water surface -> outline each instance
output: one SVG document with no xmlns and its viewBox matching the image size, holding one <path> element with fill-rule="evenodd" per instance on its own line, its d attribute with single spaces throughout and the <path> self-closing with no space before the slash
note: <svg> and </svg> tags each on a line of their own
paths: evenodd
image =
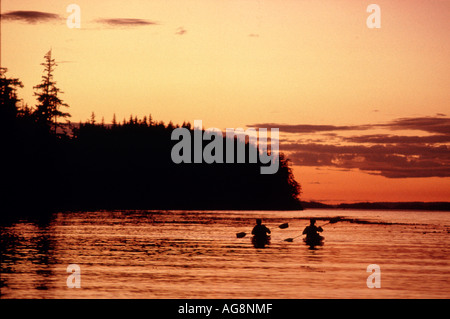
<svg viewBox="0 0 450 319">
<path fill-rule="evenodd" d="M 220 299 L 243 298 L 450 298 L 450 273 L 449 252 L 450 212 L 333 210 L 313 209 L 304 211 L 115 211 L 57 213 L 48 218 L 37 220 L 25 219 L 1 226 L 1 298 L 216 298 Z M 307 224 L 309 216 L 318 218 L 317 224 L 322 225 L 335 216 L 340 216 L 339 222 L 324 225 L 325 244 L 311 249 L 299 238 L 289 243 L 283 239 L 298 236 Z M 252 246 L 250 235 L 240 238 L 235 237 L 238 232 L 250 233 L 256 218 L 263 218 L 263 222 L 272 230 L 271 245 L 257 249 Z M 379 265 L 381 272 L 381 288 L 368 289 L 366 282 L 368 276 L 367 267 L 370 263 Z M 66 282 L 68 275 L 66 269 L 69 264 L 78 264 L 81 269 L 81 288 L 68 288 Z M 279 229 L 279 224 L 289 222 L 288 229 Z"/>
</svg>

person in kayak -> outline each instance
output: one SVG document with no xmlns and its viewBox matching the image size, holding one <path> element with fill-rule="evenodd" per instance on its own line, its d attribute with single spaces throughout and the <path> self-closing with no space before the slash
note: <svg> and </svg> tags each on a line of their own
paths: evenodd
<svg viewBox="0 0 450 319">
<path fill-rule="evenodd" d="M 252 238 L 252 242 L 255 248 L 263 248 L 267 245 L 268 245 L 270 241 L 270 237 L 269 235 L 271 232 L 269 228 L 262 224 L 262 220 L 260 219 L 256 219 L 256 224 L 253 229 L 252 232 L 253 237 Z"/>
<path fill-rule="evenodd" d="M 262 220 L 260 219 L 256 219 L 256 224 L 253 229 L 252 231 L 252 235 L 259 238 L 264 238 L 268 236 L 271 232 L 269 228 L 268 228 L 264 225 L 262 225 Z"/>
<path fill-rule="evenodd" d="M 310 220 L 310 225 L 308 226 L 304 229 L 302 234 L 305 235 L 306 233 L 306 240 L 318 240 L 323 239 L 323 237 L 319 235 L 320 234 L 318 233 L 323 231 L 322 227 L 317 227 L 315 224 L 316 220 L 313 218 L 311 219 Z"/>
</svg>

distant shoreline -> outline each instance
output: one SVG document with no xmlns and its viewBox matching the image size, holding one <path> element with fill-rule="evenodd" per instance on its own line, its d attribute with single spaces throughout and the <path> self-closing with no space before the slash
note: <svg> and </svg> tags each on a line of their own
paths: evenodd
<svg viewBox="0 0 450 319">
<path fill-rule="evenodd" d="M 260 207 L 262 206 L 234 207 L 192 206 L 188 207 L 172 206 L 171 205 L 165 206 L 150 207 L 146 206 L 133 206 L 112 207 L 89 207 L 55 208 L 39 209 L 37 206 L 35 209 L 17 210 L 12 207 L 6 210 L 10 214 L 0 214 L 0 223 L 18 218 L 28 217 L 35 218 L 47 218 L 54 213 L 59 212 L 106 211 L 136 210 L 159 211 L 183 210 L 190 211 L 194 210 L 199 211 L 303 211 L 311 209 L 327 209 L 366 210 L 380 210 L 423 211 L 435 211 L 450 212 L 450 202 L 361 202 L 351 203 L 329 204 L 313 201 L 301 201 L 298 205 L 294 205 L 289 207 Z"/>
<path fill-rule="evenodd" d="M 325 204 L 320 202 L 310 201 L 301 201 L 301 205 L 302 205 L 304 209 L 316 208 L 339 209 L 359 209 L 382 210 L 419 210 L 442 211 L 450 211 L 450 202 L 363 202 L 351 203 L 329 204 Z"/>
</svg>

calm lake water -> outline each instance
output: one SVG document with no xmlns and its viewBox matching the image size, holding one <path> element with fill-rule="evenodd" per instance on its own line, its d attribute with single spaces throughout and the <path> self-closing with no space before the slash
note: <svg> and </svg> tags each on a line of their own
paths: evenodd
<svg viewBox="0 0 450 319">
<path fill-rule="evenodd" d="M 450 298 L 450 267 L 449 258 L 450 212 L 388 211 L 334 210 L 312 209 L 303 211 L 114 211 L 59 213 L 41 221 L 23 220 L 1 226 L 1 298 L 215 298 L 219 299 L 246 298 Z M 283 239 L 299 236 L 311 217 L 318 218 L 317 225 L 322 225 L 334 217 L 341 217 L 337 222 L 324 225 L 325 244 L 312 249 L 303 242 L 301 237 L 289 243 Z M 271 243 L 264 248 L 253 248 L 250 233 L 256 218 L 263 218 L 263 223 L 272 230 Z M 366 281 L 368 277 L 367 266 L 376 263 L 380 268 L 381 288 L 368 289 Z M 80 267 L 81 288 L 68 288 L 66 282 L 69 275 L 66 267 L 70 264 L 76 264 Z M 278 227 L 281 223 L 289 223 L 289 227 L 283 230 Z M 237 232 L 247 232 L 244 238 L 236 238 Z"/>
</svg>

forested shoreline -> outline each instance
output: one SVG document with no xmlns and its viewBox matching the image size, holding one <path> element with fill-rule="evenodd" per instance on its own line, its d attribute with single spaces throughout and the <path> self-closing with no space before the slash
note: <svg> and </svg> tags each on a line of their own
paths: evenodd
<svg viewBox="0 0 450 319">
<path fill-rule="evenodd" d="M 154 121 L 151 116 L 141 118 L 133 117 L 118 123 L 114 117 L 111 124 L 97 123 L 94 113 L 86 123 L 66 124 L 70 114 L 61 110 L 69 106 L 60 99 L 60 92 L 57 88 L 52 73 L 56 64 L 49 53 L 45 56 L 44 73 L 41 83 L 35 87 L 38 104 L 32 107 L 18 103 L 17 89 L 23 86 L 19 79 L 8 78 L 3 67 L 1 74 L 1 89 L 0 134 L 5 163 L 4 169 L 3 198 L 4 214 L 10 214 L 11 210 L 36 212 L 70 209 L 238 209 L 301 209 L 299 184 L 294 178 L 288 160 L 281 153 L 279 168 L 275 174 L 260 174 L 261 163 L 191 163 L 174 164 L 171 158 L 171 150 L 177 142 L 171 139 L 172 131 L 178 127 L 186 128 L 193 134 L 194 129 L 189 122 L 179 125 Z M 259 153 L 259 147 L 245 141 L 246 159 L 251 149 L 255 147 Z M 235 149 L 243 141 L 235 140 Z"/>
</svg>

